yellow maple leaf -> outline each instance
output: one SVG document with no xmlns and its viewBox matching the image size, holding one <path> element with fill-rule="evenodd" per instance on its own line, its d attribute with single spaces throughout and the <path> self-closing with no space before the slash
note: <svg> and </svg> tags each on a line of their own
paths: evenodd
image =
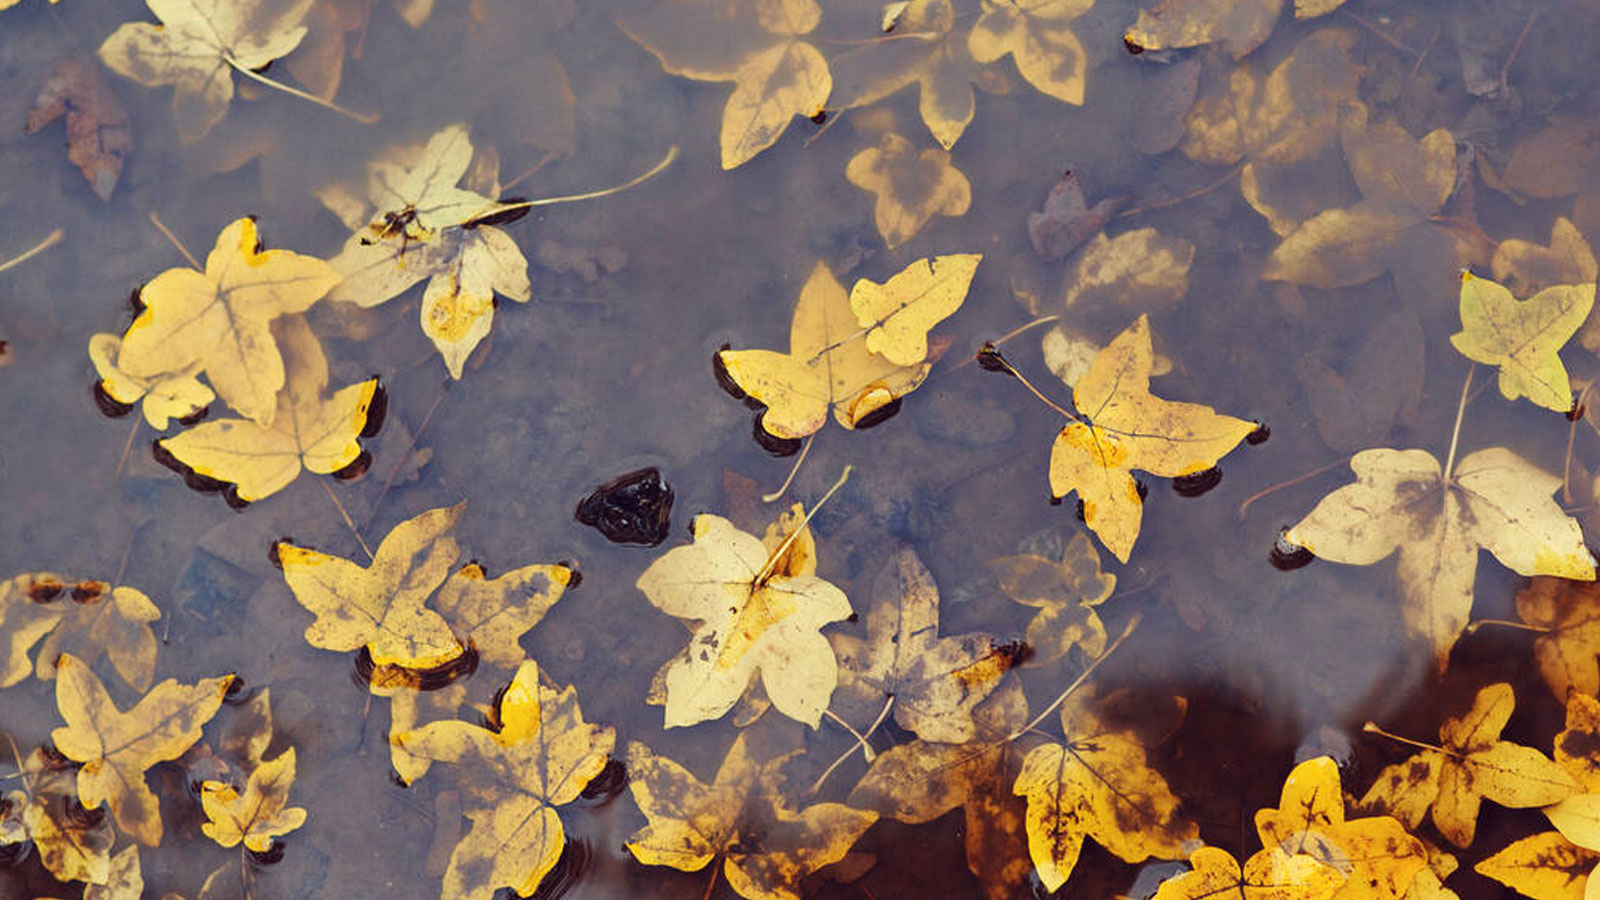
<svg viewBox="0 0 1600 900">
<path fill-rule="evenodd" d="M 60 881 L 81 881 L 91 884 L 103 884 L 111 880 L 110 850 L 117 837 L 112 818 L 106 815 L 82 815 L 77 798 L 77 768 L 59 756 L 40 748 L 29 754 L 17 767 L 24 790 L 8 792 L 0 802 L 8 808 L 0 817 L 0 843 L 15 843 L 30 839 L 41 864 Z"/>
<path fill-rule="evenodd" d="M 1242 867 L 1229 852 L 1216 847 L 1200 847 L 1189 856 L 1191 871 L 1161 882 L 1152 900 L 1208 900 L 1215 897 L 1235 897 L 1239 900 L 1330 900 L 1346 880 L 1339 872 L 1310 856 L 1289 854 L 1277 849 L 1264 849 L 1251 856 Z"/>
<path fill-rule="evenodd" d="M 1254 819 L 1264 849 L 1275 848 L 1290 855 L 1309 855 L 1343 875 L 1343 886 L 1331 896 L 1340 900 L 1398 900 L 1406 895 L 1414 878 L 1428 866 L 1428 853 L 1422 842 L 1407 833 L 1402 823 L 1390 816 L 1369 816 L 1347 820 L 1337 764 L 1324 755 L 1299 763 L 1284 781 L 1279 807 L 1260 809 Z"/>
<path fill-rule="evenodd" d="M 1575 401 L 1568 376 L 1557 352 L 1586 320 L 1595 300 L 1596 283 L 1553 285 L 1520 302 L 1503 285 L 1462 272 L 1459 305 L 1463 330 L 1451 336 L 1452 345 L 1467 358 L 1499 368 L 1498 386 L 1504 398 L 1514 400 L 1524 395 L 1540 406 L 1560 412 L 1572 410 Z"/>
<path fill-rule="evenodd" d="M 1000 558 L 992 561 L 1001 589 L 1013 602 L 1040 609 L 1026 628 L 1026 640 L 1036 662 L 1045 663 L 1060 658 L 1076 645 L 1091 656 L 1098 656 L 1105 648 L 1107 637 L 1104 625 L 1095 609 L 1112 595 L 1117 581 L 1116 574 L 1102 572 L 1099 557 L 1090 538 L 1077 531 L 1066 545 L 1058 562 L 1033 553 Z"/>
<path fill-rule="evenodd" d="M 1254 423 L 1217 413 L 1208 406 L 1163 400 L 1148 392 L 1153 355 L 1147 316 L 1142 315 L 1097 355 L 1089 370 L 1073 387 L 1074 405 L 1082 416 L 1062 429 L 1053 445 L 1049 470 L 1052 495 L 1062 497 L 1076 491 L 1083 504 L 1084 522 L 1119 560 L 1126 562 L 1140 531 L 1143 502 L 1131 472 L 1136 468 L 1164 478 L 1190 475 L 1210 468 L 1257 427 Z"/>
<path fill-rule="evenodd" d="M 438 349 L 452 378 L 460 379 L 467 358 L 491 329 L 497 294 L 521 303 L 532 299 L 526 259 L 509 233 L 485 221 L 506 205 L 498 201 L 498 160 L 469 174 L 475 153 L 465 125 L 442 128 L 423 145 L 396 147 L 369 165 L 368 204 L 325 190 L 321 197 L 332 206 L 349 206 L 343 216 L 355 231 L 330 263 L 344 278 L 328 298 L 369 308 L 389 301 L 427 277 L 421 312 L 422 329 Z M 468 187 L 457 186 L 466 176 Z"/>
<path fill-rule="evenodd" d="M 99 58 L 111 69 L 146 86 L 174 85 L 173 111 L 183 140 L 194 141 L 209 132 L 225 115 L 234 92 L 233 70 L 248 74 L 295 50 L 307 32 L 302 23 L 314 0 L 269 4 L 256 0 L 147 0 L 147 5 L 163 24 L 124 23 L 99 46 Z"/>
<path fill-rule="evenodd" d="M 877 146 L 860 151 L 847 164 L 846 177 L 852 184 L 875 195 L 874 221 L 887 246 L 892 249 L 908 241 L 935 215 L 960 216 L 966 214 L 971 202 L 971 186 L 965 175 L 952 164 L 947 151 L 931 148 L 916 154 L 909 140 L 893 132 L 883 135 Z"/>
<path fill-rule="evenodd" d="M 1439 729 L 1441 746 L 1421 750 L 1404 761 L 1385 768 L 1360 802 L 1361 808 L 1386 812 L 1414 829 L 1431 804 L 1434 827 L 1458 847 L 1468 847 L 1473 840 L 1480 804 L 1484 798 L 1511 808 L 1552 805 L 1575 792 L 1579 786 L 1563 767 L 1537 750 L 1499 739 L 1515 707 L 1514 693 L 1508 683 L 1496 683 L 1480 689 L 1470 710 L 1463 717 L 1447 719 Z"/>
<path fill-rule="evenodd" d="M 122 339 L 115 334 L 101 333 L 90 337 L 88 353 L 100 377 L 99 387 L 110 398 L 126 407 L 142 400 L 142 413 L 147 422 L 156 430 L 165 430 L 171 418 L 186 419 L 203 412 L 216 397 L 211 388 L 196 378 L 202 367 L 198 360 L 177 371 L 143 378 L 129 374 L 117 366 Z"/>
<path fill-rule="evenodd" d="M 124 681 L 139 691 L 148 689 L 154 670 L 157 648 L 149 623 L 160 617 L 160 611 L 145 594 L 131 587 L 114 587 L 100 581 L 64 579 L 50 572 L 26 573 L 0 583 L 0 671 L 0 689 L 18 683 L 31 672 L 44 681 L 55 677 L 55 659 L 66 652 L 91 661 L 104 652 Z M 37 643 L 40 647 L 35 662 L 30 662 L 29 653 Z"/>
<path fill-rule="evenodd" d="M 837 662 L 832 648 L 819 628 L 852 615 L 849 601 L 841 590 L 816 576 L 815 548 L 798 503 L 790 513 L 772 524 L 763 540 L 737 529 L 729 520 L 708 513 L 696 517 L 692 526 L 693 544 L 672 549 L 652 563 L 635 583 L 652 604 L 669 614 L 695 623 L 693 634 L 682 654 L 663 667 L 666 728 L 683 726 L 720 717 L 732 708 L 758 673 L 773 704 L 781 713 L 816 728 L 837 682 Z"/>
<path fill-rule="evenodd" d="M 800 900 L 799 881 L 809 874 L 844 857 L 856 840 L 877 820 L 877 814 L 830 802 L 817 803 L 796 811 L 780 791 L 781 767 L 801 751 L 756 764 L 747 750 L 743 732 L 729 749 L 711 785 L 706 785 L 678 763 L 635 741 L 628 748 L 629 789 L 648 823 L 629 838 L 624 847 L 642 864 L 667 866 L 692 873 L 721 858 L 723 873 L 734 890 L 749 900 Z"/>
<path fill-rule="evenodd" d="M 239 506 L 267 497 L 293 482 L 305 470 L 318 474 L 337 474 L 363 457 L 359 438 L 373 435 L 381 424 L 385 403 L 377 378 L 344 387 L 327 397 L 328 367 L 319 342 L 301 316 L 288 316 L 274 325 L 288 368 L 287 382 L 276 398 L 276 413 L 267 424 L 247 419 L 215 419 L 156 442 L 157 459 L 185 474 L 228 485 L 226 497 L 230 505 Z"/>
<path fill-rule="evenodd" d="M 1600 852 L 1573 844 L 1557 831 L 1549 831 L 1518 840 L 1476 864 L 1473 871 L 1499 882 L 1525 896 L 1539 900 L 1585 900 L 1593 894 L 1594 875 L 1600 868 Z"/>
<path fill-rule="evenodd" d="M 429 595 L 445 581 L 460 551 L 451 531 L 464 511 L 464 502 L 452 507 L 429 510 L 399 524 L 384 537 L 367 568 L 326 553 L 281 542 L 275 551 L 286 582 L 299 602 L 317 618 L 306 630 L 306 640 L 313 646 L 336 651 L 351 651 L 366 646 L 376 666 L 397 666 L 408 669 L 429 669 L 449 663 L 465 651 L 443 617 L 424 605 Z"/>
<path fill-rule="evenodd" d="M 201 786 L 202 807 L 209 821 L 201 825 L 202 832 L 226 849 L 242 843 L 247 849 L 259 853 L 267 853 L 276 838 L 299 828 L 307 820 L 304 808 L 287 806 L 289 793 L 296 774 L 296 751 L 291 747 L 272 760 L 262 761 L 251 771 L 242 795 L 234 784 L 207 779 Z"/>
<path fill-rule="evenodd" d="M 1086 691 L 1073 696 L 1061 709 L 1064 743 L 1044 742 L 1027 753 L 1012 790 L 1028 799 L 1027 830 L 1030 851 L 1041 883 L 1052 893 L 1066 883 L 1076 865 L 1086 836 L 1123 860 L 1136 863 L 1152 857 L 1168 859 L 1181 858 L 1188 844 L 1198 839 L 1198 826 L 1178 813 L 1180 802 L 1159 773 L 1149 767 L 1143 745 L 1132 732 L 1106 726 L 1091 705 L 1092 693 Z"/>
<path fill-rule="evenodd" d="M 323 260 L 283 250 L 261 251 L 253 218 L 244 217 L 229 224 L 220 234 L 202 272 L 185 267 L 163 271 L 139 290 L 144 309 L 125 332 L 116 365 L 126 374 L 147 379 L 185 371 L 198 362 L 219 396 L 241 414 L 263 425 L 271 425 L 277 408 L 274 398 L 285 383 L 285 365 L 269 326 L 276 317 L 305 311 L 338 283 L 340 275 Z"/>
<path fill-rule="evenodd" d="M 233 676 L 204 679 L 193 685 L 181 685 L 172 678 L 157 684 L 126 713 L 116 707 L 102 684 L 85 663 L 67 654 L 58 660 L 56 703 L 66 726 L 55 728 L 50 737 L 61 754 L 82 764 L 77 777 L 77 795 L 87 808 L 108 804 L 121 831 L 147 846 L 158 846 L 163 832 L 158 801 L 146 783 L 144 771 L 157 763 L 176 759 L 200 739 L 202 726 L 217 712 Z"/>
<path fill-rule="evenodd" d="M 735 83 L 722 115 L 720 141 L 722 169 L 735 169 L 775 143 L 795 116 L 811 117 L 823 110 L 833 86 L 826 58 L 810 43 L 801 39 L 817 27 L 823 11 L 813 0 L 669 0 L 617 22 L 624 32 L 658 58 L 666 72 L 696 80 Z"/>
<path fill-rule="evenodd" d="M 925 334 L 914 329 L 923 322 L 922 331 L 959 308 L 979 257 L 975 254 L 918 260 L 882 286 L 862 279 L 849 295 L 820 260 L 802 288 L 791 322 L 789 352 L 724 349 L 716 355 L 719 364 L 738 389 L 766 406 L 759 426 L 772 436 L 785 439 L 803 438 L 823 427 L 829 413 L 846 429 L 877 421 L 924 380 L 931 366 L 921 356 L 901 364 L 869 348 L 869 339 L 900 360 L 927 351 Z M 914 290 L 928 291 L 926 300 L 921 300 Z"/>
<path fill-rule="evenodd" d="M 1544 574 L 1591 581 L 1595 579 L 1594 560 L 1585 546 L 1578 523 L 1566 515 L 1550 496 L 1562 480 L 1538 469 L 1506 448 L 1487 448 L 1462 457 L 1450 473 L 1443 473 L 1437 460 L 1425 450 L 1379 449 L 1362 450 L 1350 460 L 1357 481 L 1328 494 L 1309 514 L 1285 532 L 1285 539 L 1326 560 L 1355 565 L 1370 565 L 1399 550 L 1398 570 L 1405 601 L 1403 615 L 1408 632 L 1431 641 L 1439 670 L 1447 664 L 1449 652 L 1470 617 L 1479 547 L 1490 551 L 1501 563 L 1523 575 Z"/>
<path fill-rule="evenodd" d="M 540 683 L 538 665 L 525 660 L 500 698 L 496 709 L 497 731 L 456 720 L 431 722 L 418 729 L 392 735 L 390 739 L 410 753 L 437 761 L 461 765 L 465 815 L 473 824 L 452 851 L 443 882 L 442 900 L 489 900 L 499 887 L 508 887 L 521 896 L 531 896 L 559 859 L 566 841 L 557 807 L 572 802 L 606 765 L 615 740 L 613 728 L 584 722 L 574 688 L 557 689 Z"/>
<path fill-rule="evenodd" d="M 514 669 L 526 655 L 518 642 L 523 633 L 534 627 L 562 596 L 574 577 L 574 570 L 564 565 L 536 564 L 522 567 L 490 580 L 480 564 L 471 563 L 452 573 L 440 590 L 433 604 L 462 641 L 473 644 L 483 662 Z"/>
<path fill-rule="evenodd" d="M 1011 54 L 1022 77 L 1040 91 L 1071 105 L 1083 105 L 1086 85 L 1087 55 L 1081 43 L 1070 27 L 1070 22 L 1088 11 L 1093 5 L 1093 0 L 984 0 L 983 11 L 968 36 L 968 50 L 978 63 L 990 63 Z"/>
<path fill-rule="evenodd" d="M 952 148 L 976 115 L 972 83 L 983 75 L 969 52 L 965 35 L 956 27 L 957 19 L 952 0 L 910 0 L 901 4 L 890 25 L 895 39 L 872 41 L 830 60 L 834 86 L 829 103 L 842 110 L 868 106 L 913 84 L 919 85 L 919 112 L 930 133 L 946 151 Z"/>
</svg>

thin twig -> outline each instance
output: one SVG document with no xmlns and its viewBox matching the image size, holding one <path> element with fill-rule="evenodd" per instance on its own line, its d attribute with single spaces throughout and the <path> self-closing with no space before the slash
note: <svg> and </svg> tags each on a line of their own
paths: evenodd
<svg viewBox="0 0 1600 900">
<path fill-rule="evenodd" d="M 1030 731 L 1053 712 L 1077 689 L 1081 686 L 1098 667 L 1104 661 L 1128 638 L 1141 622 L 1142 616 L 1136 613 L 1129 621 L 1120 635 L 1089 663 L 1086 667 L 1055 699 L 1027 724 L 1009 734 L 1003 742 L 1008 743 L 1015 740 Z"/>
<path fill-rule="evenodd" d="M 1517 58 L 1532 27 L 1538 15 L 1538 10 L 1536 9 L 1530 12 L 1528 19 L 1518 36 L 1511 50 L 1500 71 L 1498 84 L 1508 87 L 1509 71 Z"/>
<path fill-rule="evenodd" d="M 355 538 L 370 562 L 375 558 L 373 554 L 342 503 L 324 480 L 318 478 L 316 483 L 320 484 L 338 512 L 347 528 Z"/>
<path fill-rule="evenodd" d="M 522 201 L 506 204 L 496 204 L 493 208 L 467 218 L 467 223 L 483 217 L 500 215 L 504 213 L 518 210 L 580 201 L 610 196 L 629 189 L 649 180 L 669 166 L 678 157 L 679 149 L 675 144 L 661 160 L 646 172 L 624 183 L 612 187 L 576 194 Z"/>
<path fill-rule="evenodd" d="M 120 478 L 124 470 L 125 465 L 130 455 L 133 444 L 142 422 L 142 417 L 137 415 L 133 417 L 133 421 L 113 475 L 114 480 Z"/>
<path fill-rule="evenodd" d="M 499 187 L 502 193 L 517 184 L 530 177 L 539 171 L 557 156 L 556 151 L 546 151 L 534 165 L 503 184 Z"/>
<path fill-rule="evenodd" d="M 1285 481 L 1274 484 L 1257 492 L 1244 500 L 1239 507 L 1238 516 L 1241 520 L 1245 517 L 1249 506 L 1255 502 L 1278 491 L 1301 483 L 1348 462 L 1352 457 L 1346 456 L 1301 474 Z"/>
<path fill-rule="evenodd" d="M 1112 218 L 1122 218 L 1171 207 L 1205 195 L 1224 185 L 1242 172 L 1243 163 L 1233 167 L 1220 178 L 1200 188 L 1178 197 L 1155 202 L 1148 205 L 1125 210 L 1117 214 Z"/>
<path fill-rule="evenodd" d="M 1495 619 L 1482 619 L 1471 621 L 1463 631 L 1467 634 L 1475 633 L 1481 626 L 1492 626 L 1503 627 L 1539 633 L 1550 633 L 1552 629 L 1545 627 L 1507 620 Z"/>
<path fill-rule="evenodd" d="M 799 536 L 808 526 L 811 519 L 821 508 L 847 481 L 853 470 L 853 466 L 846 465 L 837 480 L 830 488 L 812 507 L 805 515 L 802 520 L 769 555 L 765 564 L 752 580 L 752 584 L 763 584 L 772 573 L 778 561 Z"/>
<path fill-rule="evenodd" d="M 400 472 L 410 460 L 420 438 L 428 426 L 435 412 L 440 408 L 448 387 L 448 382 L 444 382 L 425 416 L 410 438 L 406 450 L 396 462 L 371 505 L 368 516 L 360 528 L 361 535 L 370 529 L 387 494 L 397 480 Z"/>
<path fill-rule="evenodd" d="M 807 456 L 816 436 L 817 432 L 813 432 L 805 440 L 799 453 L 782 485 L 774 492 L 762 495 L 761 500 L 766 503 L 776 502 L 785 494 L 795 479 L 801 467 Z"/>
<path fill-rule="evenodd" d="M 1448 483 L 1453 469 L 1453 465 L 1457 452 L 1460 431 L 1476 364 L 1472 363 L 1469 368 L 1461 393 L 1446 462 L 1442 474 L 1442 481 Z"/>
<path fill-rule="evenodd" d="M 7 261 L 0 263 L 0 272 L 3 272 L 27 260 L 60 242 L 64 237 L 64 231 L 58 227 L 45 238 L 27 250 Z"/>
<path fill-rule="evenodd" d="M 179 251 L 195 270 L 204 272 L 204 267 L 169 228 L 162 222 L 155 211 L 151 210 L 148 217 L 152 223 Z"/>
</svg>

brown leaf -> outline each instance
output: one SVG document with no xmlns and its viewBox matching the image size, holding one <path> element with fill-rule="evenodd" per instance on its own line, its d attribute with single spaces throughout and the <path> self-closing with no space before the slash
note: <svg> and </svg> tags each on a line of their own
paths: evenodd
<svg viewBox="0 0 1600 900">
<path fill-rule="evenodd" d="M 125 158 L 134 148 L 128 113 L 102 78 L 93 62 L 86 57 L 74 55 L 63 58 L 43 85 L 26 121 L 25 130 L 29 133 L 36 132 L 65 114 L 69 161 L 77 165 L 102 201 L 108 201 L 120 176 Z"/>
<path fill-rule="evenodd" d="M 1397 419 L 1406 417 L 1419 401 L 1423 375 L 1424 345 L 1422 328 L 1414 312 L 1402 311 L 1391 315 L 1375 325 L 1342 375 L 1316 355 L 1307 352 L 1296 365 L 1295 373 L 1306 394 L 1318 433 L 1331 449 L 1344 453 L 1387 443 Z"/>
<path fill-rule="evenodd" d="M 1029 214 L 1027 224 L 1030 240 L 1040 256 L 1049 261 L 1059 260 L 1100 230 L 1122 204 L 1121 198 L 1103 200 L 1091 208 L 1087 206 L 1082 188 L 1075 172 L 1067 170 L 1049 193 L 1040 212 Z"/>
</svg>

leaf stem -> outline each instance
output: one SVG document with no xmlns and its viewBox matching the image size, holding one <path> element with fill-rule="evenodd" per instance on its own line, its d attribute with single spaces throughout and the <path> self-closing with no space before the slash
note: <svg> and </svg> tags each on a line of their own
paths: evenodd
<svg viewBox="0 0 1600 900">
<path fill-rule="evenodd" d="M 1459 436 L 1473 376 L 1475 371 L 1476 363 L 1471 363 L 1461 393 L 1453 429 L 1447 458 L 1442 475 L 1442 481 L 1449 483 L 1458 447 Z"/>
<path fill-rule="evenodd" d="M 814 432 L 806 438 L 799 454 L 792 466 L 787 477 L 779 488 L 774 492 L 762 495 L 761 500 L 766 503 L 775 502 L 783 496 L 791 485 L 807 456 L 817 433 Z"/>
<path fill-rule="evenodd" d="M 1292 487 L 1348 462 L 1353 457 L 1345 456 L 1289 479 L 1269 486 L 1253 494 L 1242 502 L 1238 510 L 1238 515 L 1241 520 L 1245 518 L 1248 508 L 1255 502 L 1280 490 Z"/>
<path fill-rule="evenodd" d="M 996 353 L 993 357 L 1004 370 L 1015 378 L 1040 401 L 1064 417 L 1074 422 L 1083 424 L 1084 420 L 1079 416 L 1067 410 L 1046 396 L 1038 389 L 1018 370 L 1002 357 Z"/>
<path fill-rule="evenodd" d="M 281 91 L 365 124 L 373 124 L 380 120 L 379 113 L 358 113 L 310 93 L 278 81 L 247 68 L 229 56 L 223 56 L 224 61 L 237 72 L 264 85 Z"/>
<path fill-rule="evenodd" d="M 1553 629 L 1546 627 L 1538 626 L 1525 623 L 1499 619 L 1481 619 L 1470 622 L 1465 629 L 1465 633 L 1470 634 L 1475 632 L 1482 626 L 1497 626 L 1538 633 L 1550 633 Z"/>
<path fill-rule="evenodd" d="M 837 480 L 830 488 L 812 507 L 805 515 L 799 525 L 795 527 L 769 556 L 763 567 L 752 580 L 752 584 L 761 584 L 770 577 L 777 562 L 798 537 L 808 526 L 810 520 L 820 509 L 847 481 L 853 469 L 853 465 L 846 465 Z"/>
<path fill-rule="evenodd" d="M 0 263 L 0 272 L 3 272 L 27 260 L 60 242 L 64 236 L 64 231 L 58 227 L 42 240 L 27 250 L 7 261 Z"/>
<path fill-rule="evenodd" d="M 1119 636 L 1088 664 L 1084 670 L 1043 710 L 1025 725 L 1005 737 L 1001 743 L 1010 743 L 1030 731 L 1053 712 L 1077 689 L 1081 686 L 1098 667 L 1102 663 L 1128 638 L 1141 622 L 1142 616 L 1136 613 L 1129 621 Z"/>
<path fill-rule="evenodd" d="M 1396 742 L 1426 750 L 1432 750 L 1450 756 L 1458 758 L 1462 755 L 1443 746 L 1418 741 L 1404 737 L 1385 731 L 1374 722 L 1368 721 L 1361 727 L 1364 732 L 1387 738 Z"/>
<path fill-rule="evenodd" d="M 322 486 L 327 495 L 338 512 L 347 528 L 352 534 L 370 561 L 374 560 L 374 555 L 342 503 L 325 481 L 318 479 L 318 483 Z"/>
<path fill-rule="evenodd" d="M 205 268 L 178 238 L 160 219 L 156 212 L 152 209 L 148 215 L 151 222 L 179 251 L 195 270 L 203 272 Z"/>
<path fill-rule="evenodd" d="M 679 156 L 679 146 L 673 145 L 665 156 L 649 170 L 624 183 L 607 188 L 576 194 L 522 201 L 506 204 L 497 204 L 491 209 L 468 218 L 463 224 L 468 226 L 476 219 L 518 210 L 600 198 L 616 194 L 636 186 L 649 180 L 669 166 Z"/>
<path fill-rule="evenodd" d="M 887 694 L 884 706 L 864 734 L 859 732 L 847 722 L 830 711 L 825 709 L 824 714 L 841 726 L 856 738 L 856 743 L 837 758 L 820 774 L 810 787 L 808 793 L 813 795 L 819 792 L 826 779 L 841 765 L 853 755 L 859 746 L 868 765 L 876 759 L 876 752 L 871 746 L 868 740 L 887 717 L 895 701 L 894 694 Z"/>
</svg>

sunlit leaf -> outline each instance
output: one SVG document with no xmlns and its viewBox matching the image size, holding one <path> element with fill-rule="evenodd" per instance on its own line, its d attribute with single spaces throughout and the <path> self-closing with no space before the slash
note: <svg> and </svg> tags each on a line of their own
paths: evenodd
<svg viewBox="0 0 1600 900">
<path fill-rule="evenodd" d="M 207 781 L 200 786 L 202 807 L 209 821 L 201 825 L 202 832 L 225 848 L 236 846 L 242 841 L 247 849 L 259 853 L 267 853 L 276 838 L 298 829 L 306 820 L 306 809 L 288 806 L 288 796 L 296 774 L 296 751 L 291 747 L 273 760 L 260 762 L 250 773 L 243 793 L 227 782 Z"/>
<path fill-rule="evenodd" d="M 106 394 L 119 403 L 129 405 L 142 401 L 142 414 L 151 427 L 164 431 L 172 418 L 184 419 L 202 412 L 215 398 L 213 390 L 196 378 L 203 366 L 198 360 L 177 371 L 143 378 L 129 374 L 117 366 L 123 339 L 114 334 L 100 333 L 90 337 L 88 350 L 90 359 L 100 377 L 99 384 Z"/>
<path fill-rule="evenodd" d="M 1452 346 L 1471 360 L 1499 367 L 1498 385 L 1503 396 L 1511 400 L 1526 396 L 1537 405 L 1559 412 L 1571 410 L 1575 402 L 1567 374 L 1558 353 L 1587 318 L 1595 300 L 1596 283 L 1551 286 L 1520 302 L 1505 287 L 1463 271 L 1461 276 L 1460 307 L 1462 330 L 1451 337 Z"/>
</svg>

